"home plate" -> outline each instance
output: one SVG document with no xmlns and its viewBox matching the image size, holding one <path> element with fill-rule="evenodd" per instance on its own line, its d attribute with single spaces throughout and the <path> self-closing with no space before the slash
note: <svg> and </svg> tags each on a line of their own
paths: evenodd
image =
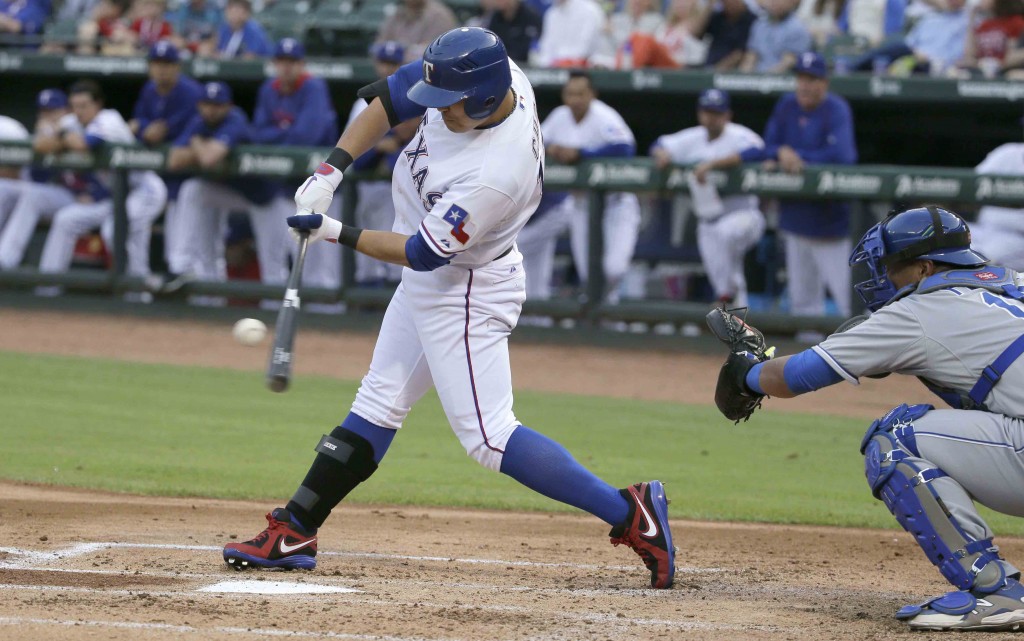
<svg viewBox="0 0 1024 641">
<path fill-rule="evenodd" d="M 243 581 L 224 581 L 201 588 L 197 591 L 206 592 L 250 594 L 297 594 L 342 593 L 357 593 L 362 591 L 352 588 L 332 586 L 310 583 L 271 581 L 241 580 Z"/>
</svg>

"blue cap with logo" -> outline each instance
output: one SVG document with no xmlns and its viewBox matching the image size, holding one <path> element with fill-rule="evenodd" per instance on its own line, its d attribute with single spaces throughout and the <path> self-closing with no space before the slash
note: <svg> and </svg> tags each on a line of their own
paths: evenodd
<svg viewBox="0 0 1024 641">
<path fill-rule="evenodd" d="M 700 110 L 711 111 L 721 113 L 726 112 L 730 110 L 730 97 L 728 93 L 722 90 L 713 88 L 702 91 L 698 99 L 698 107 Z"/>
<path fill-rule="evenodd" d="M 202 95 L 199 101 L 216 104 L 226 104 L 232 102 L 232 93 L 230 88 L 226 83 L 216 81 L 206 83 L 203 87 Z"/>
<path fill-rule="evenodd" d="M 152 61 L 171 62 L 173 63 L 180 62 L 181 59 L 179 51 L 171 41 L 167 40 L 160 40 L 152 45 L 149 51 L 148 60 Z"/>
<path fill-rule="evenodd" d="M 371 48 L 371 56 L 376 60 L 381 62 L 396 63 L 402 63 L 405 58 L 405 47 L 400 43 L 396 41 L 385 41 L 374 44 Z"/>
<path fill-rule="evenodd" d="M 57 89 L 50 88 L 40 91 L 37 97 L 37 107 L 40 109 L 54 109 L 67 107 L 68 103 L 67 96 L 63 90 Z"/>
<path fill-rule="evenodd" d="M 820 54 L 813 52 L 806 52 L 799 55 L 793 69 L 796 74 L 808 75 L 817 78 L 825 78 L 827 75 L 827 66 L 825 60 Z"/>
<path fill-rule="evenodd" d="M 296 60 L 301 60 L 305 58 L 305 49 L 303 44 L 295 38 L 288 37 L 280 40 L 277 44 L 275 49 L 274 58 L 284 58 Z"/>
</svg>

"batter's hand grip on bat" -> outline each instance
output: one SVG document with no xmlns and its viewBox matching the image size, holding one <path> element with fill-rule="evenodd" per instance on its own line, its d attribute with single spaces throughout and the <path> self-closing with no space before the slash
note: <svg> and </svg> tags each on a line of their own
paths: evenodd
<svg viewBox="0 0 1024 641">
<path fill-rule="evenodd" d="M 282 392 L 287 389 L 290 381 L 293 360 L 293 348 L 300 305 L 299 289 L 301 285 L 301 277 L 310 233 L 304 231 L 300 234 L 298 254 L 293 265 L 275 327 L 274 339 L 269 357 L 266 380 L 268 388 L 275 392 Z"/>
</svg>

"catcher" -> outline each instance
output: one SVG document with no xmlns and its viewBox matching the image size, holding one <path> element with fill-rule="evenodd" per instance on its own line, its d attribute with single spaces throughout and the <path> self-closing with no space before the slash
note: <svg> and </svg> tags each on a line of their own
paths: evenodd
<svg viewBox="0 0 1024 641">
<path fill-rule="evenodd" d="M 899 610 L 895 616 L 917 630 L 1015 630 L 1024 626 L 1024 593 L 1019 570 L 1000 556 L 991 531 L 973 501 L 1003 513 L 1024 517 L 1024 358 L 1024 275 L 992 264 L 970 246 L 970 232 L 964 220 L 950 211 L 930 206 L 895 212 L 865 234 L 851 256 L 850 265 L 865 264 L 871 277 L 855 287 L 873 315 L 852 321 L 820 344 L 795 355 L 772 360 L 760 333 L 726 310 L 713 310 L 708 316 L 709 327 L 732 349 L 719 377 L 715 403 L 731 420 L 747 419 L 765 396 L 788 398 L 845 380 L 857 385 L 859 377 L 902 373 L 916 376 L 953 409 L 936 409 L 931 405 L 900 405 L 871 424 L 862 442 L 866 478 L 875 497 L 883 501 L 904 529 L 912 534 L 930 561 L 957 590 Z"/>
</svg>

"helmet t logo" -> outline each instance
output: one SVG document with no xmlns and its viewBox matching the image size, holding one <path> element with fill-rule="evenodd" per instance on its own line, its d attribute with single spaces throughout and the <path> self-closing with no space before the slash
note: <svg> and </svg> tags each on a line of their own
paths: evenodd
<svg viewBox="0 0 1024 641">
<path fill-rule="evenodd" d="M 432 77 L 434 66 L 431 62 L 423 61 L 423 70 L 424 78 L 425 82 L 429 84 L 433 84 Z"/>
</svg>

